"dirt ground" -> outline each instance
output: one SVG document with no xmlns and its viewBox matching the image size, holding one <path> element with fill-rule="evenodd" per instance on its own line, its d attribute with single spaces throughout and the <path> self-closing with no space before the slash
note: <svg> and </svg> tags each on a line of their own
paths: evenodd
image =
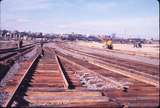
<svg viewBox="0 0 160 108">
<path fill-rule="evenodd" d="M 143 43 L 142 48 L 135 48 L 134 49 L 133 44 L 113 44 L 114 50 L 117 51 L 124 53 L 130 54 L 133 55 L 137 55 L 153 58 L 159 58 L 159 48 L 160 48 L 159 44 L 144 44 Z M 95 42 L 91 42 L 77 41 L 76 44 L 78 45 L 90 47 L 104 49 L 104 46 L 103 48 L 104 44 L 103 43 Z"/>
</svg>

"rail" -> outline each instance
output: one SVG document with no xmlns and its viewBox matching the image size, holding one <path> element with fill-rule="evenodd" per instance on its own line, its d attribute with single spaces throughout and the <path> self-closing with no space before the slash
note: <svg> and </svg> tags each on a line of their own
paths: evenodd
<svg viewBox="0 0 160 108">
<path fill-rule="evenodd" d="M 23 48 L 18 49 L 17 47 L 5 49 L 0 49 L 0 54 L 2 54 L 10 52 L 20 51 L 26 48 L 32 47 L 36 45 L 34 44 L 28 44 L 23 46 L 21 47 Z"/>
<path fill-rule="evenodd" d="M 7 53 L 0 54 L 0 61 L 2 61 L 6 59 L 7 57 L 7 59 L 15 55 L 19 52 L 23 52 L 28 49 L 30 49 L 34 47 L 34 44 L 33 46 L 25 47 L 21 49 L 13 51 L 14 52 L 5 52 Z M 17 53 L 17 51 L 18 51 L 18 52 Z"/>
<path fill-rule="evenodd" d="M 19 91 L 23 82 L 24 82 L 24 80 L 31 69 L 39 57 L 40 53 L 38 52 L 37 56 L 36 56 L 27 69 L 21 78 L 18 85 L 16 87 L 12 93 L 11 96 L 10 95 L 6 102 L 1 106 L 3 107 L 10 107 L 15 99 L 16 95 L 16 93 L 17 95 Z"/>
<path fill-rule="evenodd" d="M 70 85 L 68 81 L 65 76 L 64 72 L 62 68 L 62 66 L 60 62 L 59 58 L 56 54 L 55 57 L 55 58 L 58 65 L 59 70 L 61 74 L 65 84 L 65 88 L 68 89 L 70 88 Z"/>
<path fill-rule="evenodd" d="M 70 63 L 83 69 L 91 73 L 95 74 L 100 77 L 106 81 L 112 82 L 113 83 L 119 87 L 120 89 L 124 90 L 126 87 L 118 82 L 111 79 L 105 77 L 89 69 L 84 67 L 85 66 L 79 65 L 79 64 L 69 60 L 69 59 L 66 58 L 59 55 L 58 55 L 60 58 Z"/>
<path fill-rule="evenodd" d="M 143 82 L 154 86 L 158 88 L 159 88 L 159 81 L 151 78 L 148 78 L 144 76 L 140 75 L 136 73 L 132 73 L 121 69 L 115 68 L 117 67 L 110 66 L 105 62 L 101 60 L 93 58 L 93 57 L 86 56 L 81 54 L 74 54 L 74 55 L 70 52 L 66 50 L 65 49 L 65 53 L 68 54 L 69 54 L 75 57 L 76 58 L 80 58 L 85 59 L 90 63 L 94 65 L 98 66 L 104 69 L 110 70 L 115 73 L 117 73 L 130 78 L 137 80 L 141 82 Z"/>
</svg>

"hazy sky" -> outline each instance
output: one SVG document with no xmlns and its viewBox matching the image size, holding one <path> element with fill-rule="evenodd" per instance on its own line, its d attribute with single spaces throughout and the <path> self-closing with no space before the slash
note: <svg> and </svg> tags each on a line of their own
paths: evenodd
<svg viewBox="0 0 160 108">
<path fill-rule="evenodd" d="M 113 33 L 120 34 L 133 35 L 131 37 L 135 36 L 136 37 L 142 37 L 146 36 L 146 38 L 152 38 L 150 37 L 158 38 L 159 34 L 159 5 L 157 0 L 3 0 L 1 4 L 1 27 L 4 29 L 27 31 L 51 33 L 71 33 L 71 32 L 87 34 L 109 34 Z"/>
</svg>

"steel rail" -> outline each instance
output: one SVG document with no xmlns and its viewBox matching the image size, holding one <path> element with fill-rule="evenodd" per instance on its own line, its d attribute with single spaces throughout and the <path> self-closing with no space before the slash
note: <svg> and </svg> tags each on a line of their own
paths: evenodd
<svg viewBox="0 0 160 108">
<path fill-rule="evenodd" d="M 16 51 L 12 52 L 10 52 L 2 54 L 0 54 L 0 61 L 2 61 L 6 59 L 10 58 L 15 55 L 19 53 Z M 24 48 L 19 50 L 20 53 L 22 53 L 29 49 L 31 49 L 35 46 L 28 46 L 30 47 L 26 47 Z"/>
<path fill-rule="evenodd" d="M 112 98 L 110 98 L 110 100 L 119 104 L 122 105 L 123 108 L 127 107 L 127 108 L 131 106 L 126 103 L 121 103 L 123 102 L 118 99 L 121 99 L 121 97 L 119 98 L 115 97 L 117 98 L 114 97 Z M 79 66 L 79 67 L 84 69 L 86 68 L 82 66 L 77 63 L 70 60 L 62 56 L 58 55 L 60 58 L 68 62 L 73 64 L 74 65 Z M 138 97 L 136 96 L 130 99 L 129 97 L 127 97 L 126 97 L 127 100 L 129 98 L 130 100 L 134 100 L 134 101 L 138 99 L 144 99 L 142 98 L 147 99 L 153 98 L 153 99 L 157 98 L 153 96 L 154 97 L 148 97 L 150 98 L 146 97 L 147 98 L 143 97 Z M 119 84 L 119 83 L 113 80 L 114 85 L 115 84 Z M 123 87 L 123 92 L 125 89 L 122 85 L 118 85 L 121 86 L 121 90 Z M 86 69 L 88 71 L 93 72 L 95 71 L 91 71 L 88 69 Z M 105 80 L 109 80 L 111 79 L 107 79 Z M 98 75 L 98 74 L 97 73 L 97 75 Z M 104 76 L 104 78 L 105 78 L 105 77 Z M 153 104 L 153 106 L 154 106 L 154 105 Z M 122 99 L 123 99 L 123 98 L 122 98 Z M 125 98 L 124 98 L 124 99 L 125 99 Z"/>
<path fill-rule="evenodd" d="M 105 69 L 112 71 L 112 72 L 120 74 L 133 79 L 140 81 L 140 82 L 144 82 L 144 83 L 152 85 L 158 88 L 159 88 L 159 81 L 158 81 L 154 79 L 148 78 L 144 76 L 138 74 L 132 73 L 121 69 L 115 68 L 117 67 L 110 66 L 105 62 L 101 60 L 93 58 L 94 57 L 88 57 L 87 55 L 87 57 L 84 55 L 76 53 L 77 54 L 72 54 L 72 53 L 66 50 L 62 50 L 64 51 L 66 51 L 64 52 L 68 54 L 65 54 L 65 55 L 69 54 L 76 58 L 79 58 L 77 59 L 81 58 L 86 60 L 90 63 L 97 66 L 102 68 Z M 64 54 L 63 52 L 62 53 Z"/>
<path fill-rule="evenodd" d="M 150 74 L 139 71 L 135 70 L 136 69 L 131 69 L 123 66 L 123 67 L 116 64 L 110 63 L 105 62 L 106 65 L 110 66 L 110 65 L 116 68 L 123 69 L 130 72 L 134 72 L 136 74 L 142 75 L 142 76 L 153 79 L 158 80 L 159 80 L 159 77 L 157 76 L 150 75 Z M 79 54 L 90 57 L 100 60 L 102 59 L 102 57 L 91 55 L 93 54 L 90 54 L 82 52 L 78 52 Z M 74 49 L 69 49 L 69 50 L 74 52 L 77 53 L 77 51 L 72 50 Z"/>
<path fill-rule="evenodd" d="M 16 97 L 16 96 L 18 93 L 21 87 L 21 86 L 25 79 L 27 75 L 31 69 L 32 67 L 38 59 L 40 54 L 39 52 L 37 55 L 31 63 L 27 69 L 24 73 L 19 82 L 19 84 L 17 84 L 17 85 L 11 95 L 11 97 L 10 95 L 6 102 L 1 106 L 3 107 L 10 107 L 14 101 Z"/>
<path fill-rule="evenodd" d="M 0 49 L 0 54 L 8 53 L 9 52 L 13 52 L 25 49 L 26 48 L 32 47 L 36 45 L 34 44 L 29 44 L 22 46 L 22 48 L 18 49 L 17 47 L 5 49 Z"/>
<path fill-rule="evenodd" d="M 124 90 L 126 87 L 118 82 L 111 79 L 107 78 L 102 75 L 95 72 L 94 71 L 87 68 L 83 66 L 68 59 L 59 55 L 58 55 L 60 58 L 76 66 L 80 67 L 80 68 L 85 70 L 98 76 L 103 79 L 103 80 L 108 81 L 116 85 L 121 89 Z"/>
<path fill-rule="evenodd" d="M 70 84 L 68 80 L 67 80 L 63 70 L 62 67 L 62 65 L 61 65 L 59 57 L 55 54 L 55 58 L 58 65 L 59 70 L 61 74 L 65 84 L 65 88 L 68 89 L 70 88 Z"/>
</svg>

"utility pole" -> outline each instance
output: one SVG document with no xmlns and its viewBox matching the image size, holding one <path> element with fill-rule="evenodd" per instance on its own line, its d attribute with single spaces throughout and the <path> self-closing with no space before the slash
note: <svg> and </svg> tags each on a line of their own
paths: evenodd
<svg viewBox="0 0 160 108">
<path fill-rule="evenodd" d="M 124 29 L 124 38 L 127 38 L 126 31 L 126 29 Z"/>
<path fill-rule="evenodd" d="M 1 29 L 2 31 L 1 26 L 1 4 L 2 0 L 0 0 L 0 37 L 2 37 L 2 32 Z"/>
</svg>

